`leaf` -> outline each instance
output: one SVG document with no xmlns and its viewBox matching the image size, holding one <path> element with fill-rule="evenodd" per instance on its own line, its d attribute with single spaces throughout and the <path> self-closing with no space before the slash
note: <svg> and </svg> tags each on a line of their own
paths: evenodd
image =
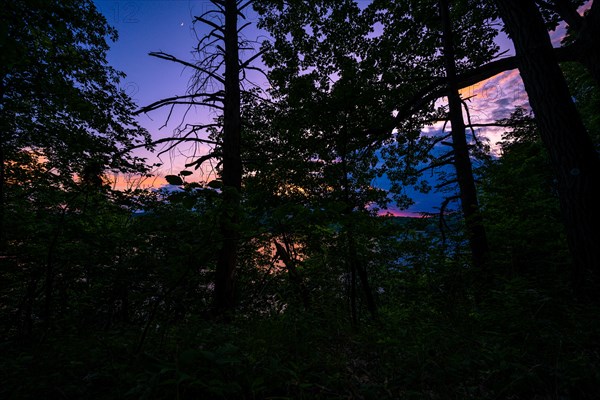
<svg viewBox="0 0 600 400">
<path fill-rule="evenodd" d="M 181 352 L 179 356 L 179 361 L 181 365 L 185 368 L 193 365 L 198 362 L 199 359 L 201 358 L 203 354 L 201 350 L 193 349 L 189 349 Z"/>
<path fill-rule="evenodd" d="M 183 206 L 188 209 L 192 209 L 196 204 L 196 198 L 188 196 L 186 196 L 182 202 Z"/>
<path fill-rule="evenodd" d="M 223 185 L 222 181 L 218 180 L 213 180 L 209 182 L 208 181 L 207 186 L 208 186 L 212 188 L 218 189 L 223 187 Z"/>
<path fill-rule="evenodd" d="M 180 176 L 189 176 L 193 174 L 191 171 L 184 170 L 179 173 Z"/>
<path fill-rule="evenodd" d="M 180 176 L 174 175 L 168 175 L 164 177 L 168 183 L 172 185 L 183 185 L 183 181 Z"/>
</svg>

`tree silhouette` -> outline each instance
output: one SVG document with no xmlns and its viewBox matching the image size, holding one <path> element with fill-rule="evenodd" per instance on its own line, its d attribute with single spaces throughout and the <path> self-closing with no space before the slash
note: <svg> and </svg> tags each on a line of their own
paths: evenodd
<svg viewBox="0 0 600 400">
<path fill-rule="evenodd" d="M 559 195 L 569 246 L 574 263 L 573 277 L 577 293 L 594 297 L 598 295 L 600 256 L 600 250 L 597 245 L 600 241 L 600 232 L 597 228 L 600 222 L 599 197 L 595 189 L 600 179 L 600 158 L 573 102 L 563 74 L 553 54 L 552 45 L 541 15 L 534 1 L 497 1 L 498 8 L 517 52 L 519 69 L 544 143 L 548 151 L 558 182 Z"/>
<path fill-rule="evenodd" d="M 245 19 L 244 10 L 251 5 L 252 1 L 220 0 L 211 0 L 212 8 L 201 15 L 195 17 L 194 22 L 209 28 L 209 32 L 199 37 L 195 52 L 197 60 L 193 62 L 182 60 L 163 52 L 151 52 L 151 56 L 181 64 L 193 70 L 194 76 L 187 94 L 162 99 L 139 109 L 137 113 L 146 113 L 161 107 L 174 107 L 181 104 L 189 108 L 194 107 L 206 107 L 215 111 L 220 115 L 214 120 L 203 124 L 185 124 L 177 129 L 177 134 L 173 137 L 159 140 L 169 143 L 168 150 L 184 142 L 204 143 L 214 146 L 210 153 L 200 156 L 192 155 L 195 159 L 185 166 L 197 169 L 204 163 L 212 159 L 218 159 L 217 169 L 222 185 L 222 208 L 220 220 L 221 245 L 218 251 L 215 275 L 214 301 L 212 307 L 215 314 L 219 315 L 233 309 L 235 301 L 235 276 L 239 237 L 239 213 L 243 168 L 241 156 L 241 100 L 244 83 L 250 82 L 248 75 L 251 70 L 260 71 L 251 64 L 262 54 L 257 52 L 244 61 L 239 54 L 245 50 L 249 50 L 251 43 L 241 38 L 241 32 L 251 24 L 247 21 L 239 27 L 238 18 Z"/>
</svg>

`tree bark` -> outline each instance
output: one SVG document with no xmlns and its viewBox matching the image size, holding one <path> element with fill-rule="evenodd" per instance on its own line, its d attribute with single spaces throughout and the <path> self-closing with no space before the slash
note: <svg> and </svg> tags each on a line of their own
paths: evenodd
<svg viewBox="0 0 600 400">
<path fill-rule="evenodd" d="M 514 43 L 520 72 L 544 144 L 549 154 L 557 179 L 561 210 L 566 230 L 569 248 L 573 261 L 573 280 L 576 293 L 585 294 L 598 298 L 598 271 L 600 267 L 600 196 L 594 193 L 600 182 L 600 159 L 571 98 L 566 82 L 553 52 L 551 42 L 539 11 L 533 0 L 497 0 L 497 5 L 510 37 Z"/>
<path fill-rule="evenodd" d="M 222 246 L 219 252 L 216 268 L 213 310 L 217 315 L 222 314 L 234 307 L 235 299 L 235 273 L 237 262 L 239 235 L 239 206 L 242 176 L 241 143 L 240 88 L 240 77 L 238 33 L 237 21 L 238 11 L 236 0 L 224 0 L 225 18 L 225 33 L 224 37 L 225 51 L 225 79 L 224 112 L 222 151 L 223 156 L 221 177 L 223 182 L 222 199 L 222 207 L 220 227 L 222 238 Z"/>
<path fill-rule="evenodd" d="M 460 193 L 461 206 L 466 226 L 474 266 L 478 269 L 483 270 L 485 266 L 485 261 L 488 250 L 488 242 L 480 211 L 466 136 L 466 129 L 462 111 L 462 103 L 459 92 L 457 77 L 453 34 L 449 12 L 448 0 L 439 0 L 440 11 L 443 27 L 443 50 L 448 88 L 448 103 L 452 134 L 452 144 L 454 152 L 454 162 Z"/>
</svg>

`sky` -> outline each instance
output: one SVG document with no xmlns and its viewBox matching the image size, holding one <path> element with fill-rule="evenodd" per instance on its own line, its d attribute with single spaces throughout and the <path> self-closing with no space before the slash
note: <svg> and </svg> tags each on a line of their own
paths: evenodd
<svg viewBox="0 0 600 400">
<path fill-rule="evenodd" d="M 202 14 L 212 6 L 208 0 L 93 0 L 98 9 L 119 32 L 119 40 L 112 44 L 108 56 L 108 62 L 117 69 L 126 73 L 127 77 L 121 83 L 122 88 L 131 96 L 138 106 L 144 106 L 163 98 L 185 94 L 191 75 L 190 70 L 178 64 L 149 56 L 149 52 L 163 51 L 184 60 L 192 60 L 192 51 L 197 41 L 192 22 L 193 16 Z M 489 122 L 508 117 L 515 106 L 528 107 L 526 94 L 517 70 L 503 73 L 463 90 L 461 95 L 468 100 L 472 122 Z M 138 116 L 139 123 L 149 131 L 155 140 L 173 135 L 173 131 L 184 119 L 186 123 L 199 123 L 211 117 L 204 111 L 194 111 L 184 114 L 182 109 L 175 109 L 167 124 L 168 108 Z M 126 185 L 147 187 L 165 185 L 164 176 L 177 173 L 183 169 L 191 150 L 182 145 L 176 152 L 171 151 L 160 156 L 140 150 L 140 155 L 147 158 L 149 163 L 159 163 L 163 165 L 155 169 L 157 177 L 141 181 L 135 177 L 119 180 L 121 187 Z M 405 211 L 391 210 L 395 215 L 417 215 L 421 212 L 436 212 L 444 198 L 439 194 L 422 195 L 409 191 L 409 195 L 413 195 L 415 204 Z M 502 130 L 497 128 L 478 129 L 479 137 L 488 137 L 492 146 L 500 139 Z M 511 42 L 502 34 L 498 40 L 501 50 L 507 52 L 504 56 L 514 55 Z M 208 166 L 198 171 L 187 180 L 209 180 L 212 169 Z M 557 46 L 563 32 L 562 28 L 552 34 L 553 40 Z M 434 133 L 442 128 L 440 124 L 425 128 L 425 132 Z M 383 178 L 373 183 L 385 188 L 387 183 Z M 252 22 L 258 18 L 251 11 L 247 19 Z M 253 30 L 254 37 L 264 34 Z M 206 29 L 197 24 L 197 29 Z"/>
</svg>

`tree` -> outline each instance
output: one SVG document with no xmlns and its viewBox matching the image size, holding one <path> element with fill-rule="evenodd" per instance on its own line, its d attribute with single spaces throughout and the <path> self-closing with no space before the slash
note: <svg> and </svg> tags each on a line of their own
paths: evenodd
<svg viewBox="0 0 600 400">
<path fill-rule="evenodd" d="M 178 105 L 206 107 L 217 111 L 221 114 L 214 121 L 200 124 L 185 124 L 176 137 L 160 140 L 170 142 L 169 149 L 183 142 L 207 143 L 216 146 L 211 153 L 196 158 L 185 166 L 199 168 L 204 162 L 215 158 L 219 159 L 218 171 L 222 184 L 222 198 L 220 227 L 221 241 L 216 263 L 213 311 L 217 316 L 231 310 L 235 304 L 235 276 L 240 235 L 239 230 L 240 204 L 243 170 L 241 155 L 241 131 L 242 127 L 241 112 L 242 82 L 249 82 L 247 73 L 251 70 L 257 70 L 251 63 L 261 55 L 257 53 L 242 61 L 240 55 L 241 50 L 248 50 L 249 42 L 241 39 L 240 32 L 251 23 L 238 26 L 238 17 L 245 18 L 243 12 L 253 1 L 221 0 L 211 0 L 213 8 L 194 18 L 194 23 L 199 23 L 208 28 L 208 32 L 200 37 L 195 52 L 198 58 L 195 62 L 185 61 L 163 52 L 154 52 L 149 55 L 181 64 L 192 69 L 195 75 L 187 94 L 159 100 L 138 110 L 138 113 L 149 112 L 160 107 Z M 200 137 L 202 133 L 209 134 L 210 139 Z"/>
<path fill-rule="evenodd" d="M 600 158 L 571 98 L 565 79 L 553 52 L 552 45 L 541 15 L 534 1 L 508 1 L 497 1 L 497 5 L 508 32 L 515 45 L 519 68 L 540 132 L 542 140 L 549 154 L 558 182 L 558 191 L 570 250 L 573 260 L 573 278 L 576 291 L 591 296 L 597 297 L 599 281 L 600 251 L 597 245 L 600 241 L 600 210 L 597 206 L 599 202 L 596 186 L 600 179 Z"/>
<path fill-rule="evenodd" d="M 545 19 L 539 18 L 539 10 L 535 4 L 530 4 L 528 12 L 537 14 L 535 29 L 529 25 L 524 18 L 513 24 L 513 28 L 517 30 L 524 37 L 534 30 L 540 35 L 528 43 L 544 43 L 545 50 L 541 51 L 537 61 L 544 59 L 543 65 L 554 70 L 554 77 L 558 79 L 558 85 L 563 87 L 561 96 L 568 102 L 568 92 L 564 91 L 565 86 L 562 78 L 558 74 L 558 61 L 577 60 L 585 64 L 593 75 L 595 64 L 589 60 L 594 58 L 598 48 L 594 44 L 598 36 L 593 34 L 597 28 L 596 20 L 598 7 L 593 4 L 587 14 L 583 17 L 578 15 L 575 7 L 583 3 L 581 1 L 573 2 L 555 1 L 553 2 L 540 2 Z M 579 172 L 581 168 L 572 166 L 578 163 L 575 159 L 579 157 L 579 161 L 588 164 L 592 170 L 596 170 L 597 157 L 588 138 L 581 134 L 581 124 L 576 121 L 574 130 L 580 132 L 574 135 L 570 135 L 567 141 L 580 142 L 569 151 L 570 156 L 562 157 L 556 154 L 555 162 L 565 161 L 569 157 L 573 159 L 564 164 L 562 168 L 568 178 L 571 171 Z M 503 71 L 515 68 L 518 60 L 522 61 L 525 59 L 520 55 L 523 51 L 523 46 L 516 56 L 491 62 L 463 70 L 457 76 L 457 87 L 463 87 L 486 78 Z M 397 124 L 425 104 L 448 93 L 448 89 L 444 87 L 444 79 L 434 79 L 431 83 L 420 90 L 411 99 L 400 106 L 394 121 Z M 587 233 L 571 234 L 572 251 L 576 252 L 574 259 L 581 259 L 583 254 L 594 252 L 590 246 L 597 239 L 589 234 L 593 230 L 591 220 L 595 220 L 595 214 L 589 214 L 593 217 L 587 221 L 591 224 L 586 228 L 576 228 L 579 224 L 571 219 L 575 217 L 565 217 L 568 230 L 587 230 Z M 576 39 L 572 41 L 562 48 L 552 49 L 546 29 L 556 27 L 561 18 L 573 26 L 576 33 Z M 563 207 L 592 210 L 591 182 L 596 179 L 591 177 L 588 184 L 574 185 L 581 192 L 577 195 L 571 194 L 570 206 Z M 568 115 L 576 120 L 578 118 L 573 107 L 569 106 L 560 110 L 556 115 Z M 588 267 L 579 267 L 580 272 L 574 272 L 574 276 L 580 283 L 585 281 L 584 275 L 594 275 L 590 272 L 584 274 L 583 270 Z M 549 91 L 544 95 L 538 94 L 538 101 L 554 98 Z M 555 134 L 554 152 L 562 152 L 564 147 L 560 146 Z M 505 13 L 507 8 L 514 11 L 513 5 L 508 6 L 506 1 L 501 3 Z M 588 203 L 585 207 L 575 206 L 576 198 L 582 199 L 581 203 Z M 546 100 L 547 112 L 554 117 L 550 104 Z M 587 149 L 578 157 L 575 148 Z M 539 80 L 540 76 L 531 69 L 530 78 L 535 75 Z M 487 15 L 495 16 L 493 6 Z M 592 240 L 578 240 L 577 236 L 582 239 L 586 237 Z M 551 124 L 556 131 L 559 125 Z M 587 252 L 582 253 L 583 247 L 588 248 Z M 392 125 L 379 130 L 391 129 Z M 563 178 L 564 183 L 571 179 Z M 539 89 L 546 85 L 537 85 Z M 592 260 L 591 265 L 598 264 Z M 592 176 L 596 176 L 596 172 L 592 172 Z M 563 190 L 571 190 L 564 186 Z M 476 23 L 471 27 L 480 25 Z M 542 133 L 543 138 L 548 137 Z M 577 181 L 583 180 L 577 177 Z M 567 128 L 566 123 L 563 128 Z"/>
<path fill-rule="evenodd" d="M 558 0 L 536 2 L 543 16 L 546 27 L 549 31 L 556 29 L 561 21 L 566 23 L 570 34 L 563 40 L 561 47 L 554 48 L 554 55 L 559 62 L 573 61 L 584 64 L 598 83 L 597 72 L 593 72 L 599 63 L 591 61 L 597 54 L 597 42 L 599 35 L 594 34 L 600 25 L 597 21 L 599 5 L 592 5 L 583 16 L 577 12 L 577 8 L 585 3 L 585 0 L 576 0 L 570 1 Z M 429 83 L 421 87 L 406 101 L 401 104 L 397 104 L 397 114 L 386 126 L 380 127 L 378 131 L 391 129 L 423 106 L 434 100 L 447 95 L 447 90 L 445 79 L 441 77 L 432 77 Z M 500 73 L 517 68 L 517 56 L 510 56 L 494 60 L 469 69 L 461 70 L 457 77 L 457 83 L 461 89 L 485 80 Z M 476 20 L 466 24 L 461 24 L 461 31 L 485 26 L 485 19 L 498 17 L 495 2 L 478 2 L 481 7 L 486 10 L 483 14 L 484 19 Z M 478 50 L 486 48 L 473 43 L 470 48 Z"/>
<path fill-rule="evenodd" d="M 149 135 L 135 123 L 130 114 L 134 105 L 118 84 L 124 75 L 106 64 L 106 54 L 109 49 L 105 39 L 116 40 L 117 35 L 90 1 L 41 2 L 23 0 L 13 2 L 2 9 L 2 21 L 14 21 L 2 33 L 3 52 L 0 70 L 1 118 L 1 138 L 0 157 L 2 161 L 0 188 L 4 189 L 6 164 L 20 151 L 39 152 L 45 161 L 46 168 L 64 181 L 71 181 L 73 173 L 82 174 L 85 168 L 97 168 L 99 172 L 107 168 L 126 171 L 142 171 L 144 167 L 140 159 L 119 151 L 132 145 L 145 142 Z"/>
<path fill-rule="evenodd" d="M 391 90 L 387 97 L 395 96 L 393 124 L 375 126 L 371 128 L 388 137 L 395 128 L 398 132 L 394 145 L 387 148 L 384 154 L 387 159 L 389 178 L 407 185 L 422 182 L 416 188 L 430 190 L 428 182 L 421 177 L 425 171 L 438 169 L 446 165 L 452 165 L 455 172 L 450 178 L 439 184 L 438 188 L 451 188 L 458 183 L 458 193 L 452 193 L 440 207 L 442 217 L 449 201 L 460 199 L 460 206 L 463 213 L 473 264 L 482 270 L 488 247 L 485 231 L 479 210 L 475 181 L 472 170 L 472 159 L 482 147 L 469 120 L 465 122 L 469 115 L 466 102 L 461 98 L 459 90 L 463 87 L 464 74 L 485 64 L 495 57 L 498 49 L 493 41 L 498 31 L 492 26 L 493 15 L 486 3 L 466 1 L 433 2 L 375 2 L 367 8 L 367 13 L 373 13 L 372 24 L 382 24 L 381 33 L 374 33 L 369 56 L 379 72 L 381 79 Z M 439 121 L 451 122 L 451 133 L 447 134 L 443 131 L 436 137 L 421 135 L 422 128 Z M 435 110 L 434 102 L 442 97 L 448 97 L 447 105 Z M 441 152 L 441 145 L 448 145 L 452 150 Z M 432 15 L 431 9 L 440 11 Z M 469 139 L 467 129 L 473 134 Z"/>
<path fill-rule="evenodd" d="M 107 64 L 108 40 L 117 40 L 117 35 L 90 0 L 48 1 L 20 0 L 4 5 L 0 11 L 2 21 L 0 61 L 0 252 L 5 260 L 14 257 L 24 262 L 30 255 L 21 253 L 24 237 L 18 235 L 24 230 L 33 229 L 34 216 L 40 216 L 40 232 L 47 232 L 43 237 L 36 236 L 38 250 L 45 249 L 46 260 L 32 266 L 29 284 L 34 293 L 39 282 L 43 282 L 45 297 L 44 319 L 49 320 L 51 316 L 56 272 L 55 258 L 65 216 L 72 211 L 80 212 L 91 193 L 105 190 L 103 178 L 106 171 L 144 173 L 147 169 L 142 159 L 125 151 L 132 146 L 149 146 L 149 135 L 131 116 L 135 105 L 118 84 L 124 75 Z M 18 226 L 20 222 L 27 222 L 22 228 Z"/>
<path fill-rule="evenodd" d="M 600 83 L 600 6 L 597 1 L 592 1 L 590 6 L 582 16 L 578 12 L 576 8 L 587 2 L 580 0 L 575 1 L 561 0 L 553 0 L 551 1 L 543 1 L 537 2 L 544 16 L 546 21 L 550 20 L 551 26 L 555 26 L 557 17 L 563 20 L 568 26 L 569 35 L 563 41 L 568 47 L 572 48 L 573 55 L 573 59 L 585 66 L 598 84 Z"/>
<path fill-rule="evenodd" d="M 478 208 L 475 186 L 465 125 L 462 115 L 463 101 L 459 98 L 457 73 L 479 66 L 489 60 L 497 49 L 493 42 L 496 31 L 487 23 L 476 25 L 488 14 L 478 2 L 453 2 L 451 15 L 431 15 L 431 7 L 437 8 L 437 2 L 374 2 L 365 8 L 352 1 L 318 2 L 311 6 L 303 3 L 293 3 L 283 6 L 279 3 L 260 2 L 262 21 L 274 38 L 266 58 L 267 64 L 273 68 L 272 77 L 286 95 L 304 97 L 304 103 L 296 105 L 307 110 L 307 103 L 317 104 L 325 95 L 338 105 L 317 106 L 305 116 L 296 119 L 294 123 L 303 124 L 307 117 L 315 121 L 309 130 L 313 136 L 323 129 L 322 143 L 329 143 L 329 136 L 337 135 L 336 144 L 332 146 L 332 153 L 339 157 L 341 170 L 352 164 L 358 165 L 354 159 L 347 163 L 348 153 L 358 149 L 376 159 L 375 150 L 384 147 L 385 166 L 377 170 L 396 182 L 393 187 L 401 206 L 411 201 L 402 195 L 405 186 L 416 185 L 428 191 L 427 182 L 417 185 L 417 174 L 423 163 L 429 163 L 432 168 L 451 163 L 456 167 L 456 178 L 447 184 L 459 182 L 462 204 L 475 266 L 482 268 L 488 245 Z M 436 98 L 426 100 L 391 126 L 380 129 L 376 128 L 398 109 L 398 98 L 409 100 L 421 87 L 444 73 L 444 94 L 451 94 L 450 117 L 452 121 L 452 134 L 437 138 L 421 137 L 421 127 L 446 117 L 432 106 Z M 437 159 L 430 153 L 452 135 L 452 150 Z M 459 40 L 452 38 L 453 24 L 468 33 Z M 309 88 L 293 91 L 294 81 L 305 84 L 313 80 Z M 326 106 L 340 114 L 324 117 L 321 111 Z M 341 190 L 350 193 L 359 188 L 343 184 Z M 359 109 L 343 109 L 343 103 L 360 105 Z M 351 168 L 349 175 L 358 176 L 357 168 Z M 328 121 L 342 121 L 326 128 Z M 351 267 L 352 271 L 360 272 L 361 268 Z M 343 172 L 338 179 L 344 183 Z M 357 258 L 349 255 L 349 262 Z M 324 158 L 335 160 L 335 155 Z M 447 57 L 439 57 L 442 51 Z"/>
<path fill-rule="evenodd" d="M 141 160 L 120 151 L 135 144 L 143 143 L 148 137 L 147 133 L 136 124 L 130 114 L 134 105 L 118 84 L 124 74 L 107 65 L 106 56 L 109 47 L 106 40 L 117 40 L 117 32 L 107 25 L 105 18 L 98 12 L 91 1 L 83 0 L 55 1 L 43 3 L 31 0 L 14 1 L 2 9 L 2 20 L 14 22 L 4 26 L 2 41 L 3 47 L 0 71 L 1 83 L 0 90 L 2 105 L 2 153 L 5 163 L 16 152 L 25 148 L 42 151 L 50 169 L 54 169 L 66 180 L 70 180 L 72 173 L 80 173 L 95 162 L 104 168 L 138 171 L 142 168 Z"/>
<path fill-rule="evenodd" d="M 450 8 L 447 0 L 440 0 L 439 5 L 442 24 L 442 34 L 443 54 L 445 62 L 445 71 L 448 89 L 448 106 L 452 132 L 453 163 L 455 168 L 459 189 L 462 211 L 467 229 L 474 266 L 480 270 L 484 269 L 488 248 L 487 236 L 483 223 L 479 207 L 467 140 L 466 127 L 463 116 L 463 102 L 461 98 L 457 81 L 457 74 L 456 57 L 454 49 L 455 43 L 454 35 L 450 13 Z"/>
<path fill-rule="evenodd" d="M 556 183 L 549 157 L 542 142 L 534 119 L 531 113 L 522 108 L 516 108 L 509 118 L 499 121 L 507 129 L 503 134 L 500 144 L 500 156 L 487 161 L 479 174 L 482 178 L 482 201 L 491 238 L 495 244 L 492 254 L 497 273 L 507 277 L 517 277 L 528 276 L 539 282 L 565 276 L 565 268 L 569 262 L 569 257 L 564 230 L 562 223 Z"/>
<path fill-rule="evenodd" d="M 364 23 L 359 5 L 353 1 L 304 3 L 298 2 L 282 5 L 277 2 L 261 1 L 255 6 L 261 15 L 261 25 L 274 39 L 266 44 L 265 62 L 270 69 L 275 118 L 268 129 L 256 129 L 257 134 L 268 132 L 257 139 L 274 151 L 270 163 L 280 168 L 274 176 L 269 176 L 274 170 L 257 167 L 255 179 L 279 179 L 290 176 L 298 178 L 282 183 L 290 188 L 289 193 L 282 192 L 275 181 L 270 191 L 284 204 L 297 203 L 298 193 L 293 193 L 294 189 L 304 195 L 302 200 L 315 216 L 325 210 L 328 217 L 319 224 L 323 229 L 336 231 L 332 244 L 344 255 L 331 264 L 342 266 L 344 272 L 330 272 L 334 274 L 346 273 L 347 279 L 352 321 L 357 323 L 358 307 L 357 300 L 361 293 L 371 315 L 376 317 L 377 309 L 369 280 L 368 260 L 358 242 L 364 237 L 360 231 L 361 222 L 374 212 L 368 209 L 376 204 L 380 207 L 387 203 L 385 193 L 372 187 L 371 183 L 380 169 L 376 155 L 377 145 L 372 145 L 375 138 L 362 134 L 372 123 L 388 115 L 387 107 L 376 107 L 380 102 L 382 88 L 372 74 L 374 70 L 363 66 L 359 61 L 367 47 L 366 39 L 370 26 Z M 300 225 L 306 214 L 297 209 L 296 224 Z"/>
</svg>

